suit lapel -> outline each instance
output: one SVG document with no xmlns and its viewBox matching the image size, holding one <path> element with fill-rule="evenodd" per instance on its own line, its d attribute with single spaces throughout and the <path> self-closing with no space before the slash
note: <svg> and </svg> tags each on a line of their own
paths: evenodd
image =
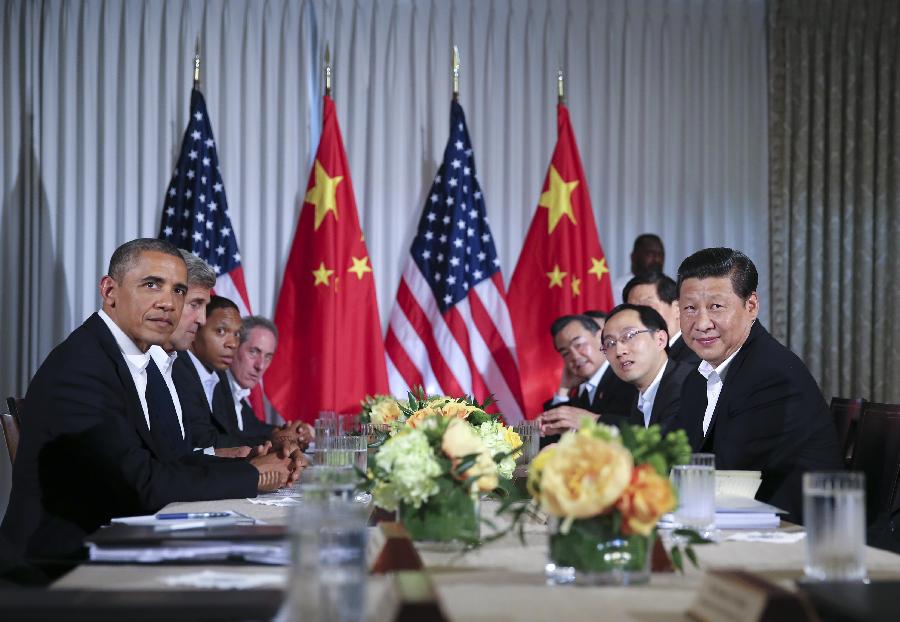
<svg viewBox="0 0 900 622">
<path fill-rule="evenodd" d="M 237 425 L 236 413 L 233 398 L 227 377 L 224 372 L 218 372 L 219 380 L 213 392 L 213 416 L 224 429 L 230 433 L 239 431 Z"/>
<path fill-rule="evenodd" d="M 594 398 L 590 402 L 588 409 L 594 412 L 599 412 L 605 394 L 609 389 L 610 385 L 613 381 L 614 375 L 611 366 L 607 366 L 607 368 L 601 377 L 594 394 Z"/>
<path fill-rule="evenodd" d="M 126 406 L 126 414 L 138 432 L 145 444 L 153 450 L 156 455 L 160 455 L 159 449 L 156 445 L 150 433 L 141 403 L 129 368 L 114 337 L 102 319 L 96 313 L 87 320 L 91 323 L 91 328 L 97 337 L 102 349 L 115 363 L 117 375 L 125 390 Z"/>
<path fill-rule="evenodd" d="M 663 374 L 654 399 L 650 420 L 650 425 L 658 424 L 660 421 L 660 414 L 665 408 L 669 400 L 669 391 L 668 380 L 677 365 L 674 361 L 670 359 L 666 363 Z"/>
<path fill-rule="evenodd" d="M 736 384 L 735 379 L 739 374 L 741 368 L 749 353 L 749 349 L 753 342 L 761 333 L 764 330 L 757 319 L 751 328 L 748 337 L 742 345 L 740 350 L 728 366 L 725 372 L 722 389 L 720 392 L 709 426 L 707 436 L 712 434 L 720 412 L 725 411 L 734 386 Z"/>
</svg>

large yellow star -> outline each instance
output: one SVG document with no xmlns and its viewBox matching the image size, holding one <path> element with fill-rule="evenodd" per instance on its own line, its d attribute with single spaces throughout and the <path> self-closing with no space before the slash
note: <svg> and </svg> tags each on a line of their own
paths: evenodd
<svg viewBox="0 0 900 622">
<path fill-rule="evenodd" d="M 315 163 L 315 186 L 308 191 L 305 196 L 305 202 L 312 203 L 315 207 L 315 220 L 314 229 L 318 230 L 327 212 L 332 210 L 336 221 L 338 218 L 338 212 L 336 202 L 336 190 L 338 185 L 342 180 L 344 176 L 329 177 L 318 159 Z"/>
<path fill-rule="evenodd" d="M 349 267 L 347 272 L 352 272 L 361 280 L 365 273 L 372 272 L 372 268 L 368 264 L 368 256 L 365 256 L 360 259 L 351 256 L 353 266 Z"/>
<path fill-rule="evenodd" d="M 548 234 L 552 234 L 563 215 L 568 216 L 572 223 L 577 225 L 572 208 L 571 195 L 579 181 L 577 180 L 569 182 L 564 181 L 555 167 L 551 164 L 549 176 L 549 189 L 541 195 L 538 206 L 548 208 Z"/>
<path fill-rule="evenodd" d="M 578 277 L 573 276 L 571 280 L 571 285 L 573 297 L 580 295 L 581 279 L 577 278 Z"/>
<path fill-rule="evenodd" d="M 605 257 L 601 259 L 597 259 L 592 257 L 591 259 L 592 265 L 588 272 L 589 274 L 593 274 L 597 276 L 598 281 L 602 281 L 603 275 L 609 272 L 606 263 Z"/>
<path fill-rule="evenodd" d="M 560 271 L 560 267 L 555 263 L 553 271 L 546 274 L 550 280 L 549 287 L 551 288 L 555 286 L 562 287 L 563 279 L 568 273 Z"/>
<path fill-rule="evenodd" d="M 334 270 L 328 269 L 322 261 L 319 267 L 317 270 L 312 271 L 315 281 L 314 286 L 317 286 L 321 284 L 327 286 L 329 285 L 329 278 L 334 274 Z"/>
</svg>

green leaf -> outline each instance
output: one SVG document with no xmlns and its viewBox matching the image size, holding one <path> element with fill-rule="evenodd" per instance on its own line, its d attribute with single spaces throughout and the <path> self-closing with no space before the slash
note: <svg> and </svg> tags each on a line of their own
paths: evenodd
<svg viewBox="0 0 900 622">
<path fill-rule="evenodd" d="M 682 553 L 679 547 L 676 546 L 671 549 L 670 554 L 671 560 L 673 565 L 680 573 L 684 573 L 683 566 L 683 560 Z"/>
<path fill-rule="evenodd" d="M 695 552 L 692 547 L 689 545 L 685 548 L 685 552 L 692 564 L 695 568 L 699 568 L 699 562 Z"/>
</svg>

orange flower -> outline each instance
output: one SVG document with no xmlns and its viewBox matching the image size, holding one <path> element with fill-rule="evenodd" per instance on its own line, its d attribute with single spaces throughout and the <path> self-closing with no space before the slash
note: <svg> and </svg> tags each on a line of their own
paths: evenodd
<svg viewBox="0 0 900 622">
<path fill-rule="evenodd" d="M 648 464 L 642 464 L 633 469 L 631 482 L 616 504 L 617 508 L 622 516 L 622 530 L 625 535 L 637 534 L 642 535 L 649 535 L 661 516 L 675 508 L 676 500 L 669 480 L 662 477 Z"/>
</svg>

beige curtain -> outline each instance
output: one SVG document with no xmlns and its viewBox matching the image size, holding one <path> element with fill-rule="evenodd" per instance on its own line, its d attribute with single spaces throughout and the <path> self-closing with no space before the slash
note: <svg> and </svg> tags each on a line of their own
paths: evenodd
<svg viewBox="0 0 900 622">
<path fill-rule="evenodd" d="M 900 0 L 770 0 L 769 84 L 770 218 L 772 325 L 774 335 L 802 357 L 827 396 L 861 397 L 884 402 L 900 402 L 900 217 Z"/>
</svg>

